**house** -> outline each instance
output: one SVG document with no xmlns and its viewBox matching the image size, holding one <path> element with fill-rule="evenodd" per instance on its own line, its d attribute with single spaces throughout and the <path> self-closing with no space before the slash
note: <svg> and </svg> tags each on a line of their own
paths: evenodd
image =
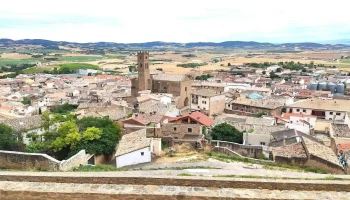
<svg viewBox="0 0 350 200">
<path fill-rule="evenodd" d="M 183 116 L 170 120 L 169 122 L 173 123 L 184 124 L 198 124 L 203 125 L 207 127 L 210 127 L 214 122 L 215 121 L 206 115 L 198 111 L 197 111 L 189 114 L 187 114 Z"/>
<path fill-rule="evenodd" d="M 142 114 L 136 113 L 130 118 L 122 121 L 123 125 L 124 128 L 131 127 L 142 127 L 151 126 L 156 128 L 160 128 L 161 124 L 166 123 L 168 122 L 168 118 L 167 118 L 162 115 L 153 114 L 145 113 L 147 114 Z"/>
<path fill-rule="evenodd" d="M 169 146 L 172 146 L 176 144 L 189 143 L 196 148 L 203 148 L 202 144 L 202 140 L 204 140 L 204 136 L 202 132 L 202 125 L 196 124 L 181 124 L 167 123 L 169 124 L 165 124 L 161 127 L 162 135 L 163 135 L 162 140 L 164 142 Z"/>
<path fill-rule="evenodd" d="M 116 167 L 120 168 L 121 167 L 151 162 L 153 156 L 160 154 L 161 150 L 161 140 L 157 138 L 146 138 L 146 129 L 141 129 L 141 130 L 130 133 L 123 136 L 119 142 L 115 156 L 116 158 Z"/>
<path fill-rule="evenodd" d="M 218 93 L 220 94 L 221 93 L 227 92 L 229 90 L 229 86 L 225 83 L 221 83 L 213 82 L 203 81 L 205 82 L 196 82 L 192 83 L 192 88 L 196 89 L 194 90 L 199 90 L 206 89 L 213 90 Z"/>
<path fill-rule="evenodd" d="M 331 120 L 336 121 L 344 121 L 346 118 L 347 112 L 350 112 L 350 110 L 349 101 L 345 100 L 337 100 L 315 99 L 308 99 L 306 100 L 301 100 L 287 106 L 287 112 L 290 113 L 298 113 L 308 115 L 313 115 L 317 117 L 319 119 Z"/>
<path fill-rule="evenodd" d="M 267 97 L 260 99 L 251 99 L 245 96 L 241 96 L 235 99 L 227 99 L 226 102 L 225 107 L 225 111 L 226 113 L 235 114 L 248 115 L 252 115 L 260 113 L 266 113 L 272 115 L 280 114 L 283 107 L 293 100 L 279 96 L 273 96 Z"/>
<path fill-rule="evenodd" d="M 40 136 L 44 132 L 41 128 L 41 117 L 40 115 L 37 115 L 33 116 L 27 117 L 12 119 L 0 120 L 0 123 L 3 123 L 11 127 L 23 137 L 19 138 L 19 139 L 23 141 L 24 144 L 29 144 L 31 140 L 30 138 L 27 138 L 28 133 L 34 133 L 39 135 Z"/>
<path fill-rule="evenodd" d="M 76 72 L 76 74 L 84 75 L 86 76 L 90 76 L 94 74 L 100 73 L 100 72 L 99 70 L 87 69 L 77 69 Z"/>
<path fill-rule="evenodd" d="M 195 111 L 197 110 L 208 115 L 209 116 L 220 114 L 224 112 L 225 104 L 225 94 L 209 89 L 201 89 L 194 92 L 192 92 L 191 97 L 190 105 L 191 111 Z"/>
<path fill-rule="evenodd" d="M 314 128 L 316 124 L 317 116 L 304 114 L 296 113 L 283 113 L 280 118 L 279 116 L 278 118 L 285 122 L 285 127 L 289 129 L 294 129 L 298 131 L 302 132 L 306 134 L 310 134 L 310 130 L 314 129 Z"/>
</svg>

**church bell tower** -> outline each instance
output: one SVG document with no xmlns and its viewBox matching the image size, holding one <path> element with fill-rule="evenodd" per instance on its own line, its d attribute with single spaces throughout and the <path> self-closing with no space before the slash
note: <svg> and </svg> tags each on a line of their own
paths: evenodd
<svg viewBox="0 0 350 200">
<path fill-rule="evenodd" d="M 139 91 L 146 90 L 151 90 L 152 81 L 151 79 L 149 65 L 149 52 L 138 52 L 137 56 L 138 60 L 138 64 L 137 68 L 138 72 L 138 89 Z"/>
</svg>

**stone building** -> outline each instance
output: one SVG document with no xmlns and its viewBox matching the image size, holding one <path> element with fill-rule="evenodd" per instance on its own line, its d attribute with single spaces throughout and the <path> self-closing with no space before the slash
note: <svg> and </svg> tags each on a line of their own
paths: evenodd
<svg viewBox="0 0 350 200">
<path fill-rule="evenodd" d="M 188 106 L 189 106 L 191 86 L 193 81 L 185 75 L 177 74 L 160 74 L 151 76 L 149 66 L 149 52 L 139 52 L 137 55 L 138 59 L 138 63 L 137 67 L 138 71 L 138 78 L 133 79 L 131 80 L 132 84 L 131 91 L 132 96 L 137 97 L 140 91 L 149 90 L 153 93 L 166 93 L 174 95 L 179 97 L 177 105 L 178 108 L 182 108 Z"/>
</svg>

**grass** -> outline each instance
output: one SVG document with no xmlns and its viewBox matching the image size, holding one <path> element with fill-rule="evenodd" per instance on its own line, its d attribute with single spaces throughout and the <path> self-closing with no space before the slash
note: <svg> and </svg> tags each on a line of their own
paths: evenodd
<svg viewBox="0 0 350 200">
<path fill-rule="evenodd" d="M 40 62 L 40 60 L 36 59 L 1 59 L 0 57 L 0 66 L 12 65 L 19 64 L 26 64 Z"/>
<path fill-rule="evenodd" d="M 176 176 L 196 176 L 188 173 L 187 173 L 181 173 Z"/>
<path fill-rule="evenodd" d="M 104 57 L 100 56 L 61 56 L 57 58 L 60 58 L 58 59 L 62 61 L 73 62 L 87 62 L 100 60 Z"/>
<path fill-rule="evenodd" d="M 224 162 L 228 162 L 235 161 L 253 164 L 257 164 L 262 165 L 264 169 L 274 170 L 278 169 L 279 170 L 288 170 L 286 169 L 293 170 L 306 172 L 310 172 L 322 174 L 327 174 L 327 171 L 318 168 L 306 166 L 297 166 L 285 164 L 280 164 L 272 162 L 261 162 L 254 160 L 246 158 L 239 157 L 226 155 L 227 154 L 220 154 L 212 152 L 208 152 L 207 154 L 208 156 Z"/>
<path fill-rule="evenodd" d="M 46 70 L 50 71 L 56 66 L 35 66 L 37 67 L 32 67 L 24 70 L 22 71 L 26 74 L 30 74 L 41 73 L 45 71 Z"/>
<path fill-rule="evenodd" d="M 85 63 L 68 63 L 66 64 L 61 64 L 60 67 L 63 68 L 61 67 L 66 67 L 70 69 L 70 70 L 85 69 L 92 69 L 99 70 L 100 68 L 96 65 L 89 64 Z"/>
<path fill-rule="evenodd" d="M 90 165 L 84 165 L 86 166 L 81 166 L 72 170 L 75 172 L 100 172 L 117 171 L 126 171 L 126 169 L 122 168 L 118 168 L 108 165 L 94 165 L 96 166 Z"/>
</svg>

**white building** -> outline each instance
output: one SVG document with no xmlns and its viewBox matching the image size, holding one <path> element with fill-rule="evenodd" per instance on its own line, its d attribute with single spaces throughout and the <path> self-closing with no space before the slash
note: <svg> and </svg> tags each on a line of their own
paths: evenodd
<svg viewBox="0 0 350 200">
<path fill-rule="evenodd" d="M 120 141 L 115 155 L 116 157 L 116 167 L 121 167 L 138 164 L 152 162 L 152 155 L 159 155 L 161 151 L 161 140 L 157 138 L 146 138 L 146 128 L 141 130 L 124 135 Z"/>
<path fill-rule="evenodd" d="M 225 94 L 218 91 L 216 91 L 208 89 L 201 89 L 194 92 L 192 92 L 191 99 L 190 103 L 191 101 L 190 107 L 192 111 L 196 111 L 198 110 L 210 116 L 216 114 L 220 114 L 224 112 L 225 104 Z"/>
<path fill-rule="evenodd" d="M 287 112 L 290 113 L 297 113 L 307 115 L 313 115 L 320 119 L 322 119 L 334 121 L 342 121 L 344 122 L 346 118 L 347 112 L 350 112 L 350 108 L 349 101 L 347 100 L 339 100 L 317 99 L 306 99 L 308 100 L 304 100 L 298 101 L 292 104 L 288 105 Z"/>
<path fill-rule="evenodd" d="M 101 72 L 99 70 L 87 69 L 78 69 L 77 71 L 76 69 L 76 74 L 84 75 L 86 76 L 96 74 Z"/>
<path fill-rule="evenodd" d="M 315 129 L 314 128 L 316 124 L 317 116 L 304 114 L 296 113 L 283 113 L 281 117 L 282 117 L 282 120 L 286 122 L 285 125 L 286 128 L 290 129 L 294 129 L 303 133 L 308 134 L 309 134 L 311 129 Z"/>
</svg>

